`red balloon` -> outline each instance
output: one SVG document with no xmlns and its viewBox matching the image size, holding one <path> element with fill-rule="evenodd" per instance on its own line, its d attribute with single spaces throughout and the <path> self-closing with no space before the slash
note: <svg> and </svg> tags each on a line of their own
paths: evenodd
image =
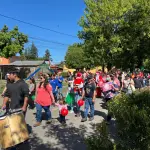
<svg viewBox="0 0 150 150">
<path fill-rule="evenodd" d="M 68 110 L 64 108 L 61 110 L 61 115 L 64 116 L 68 115 Z"/>
<path fill-rule="evenodd" d="M 84 101 L 82 99 L 78 101 L 78 104 L 79 106 L 83 106 L 84 105 Z"/>
</svg>

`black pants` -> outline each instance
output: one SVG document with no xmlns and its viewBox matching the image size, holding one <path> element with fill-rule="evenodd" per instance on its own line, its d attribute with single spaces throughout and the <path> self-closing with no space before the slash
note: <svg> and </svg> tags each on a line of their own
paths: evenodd
<svg viewBox="0 0 150 150">
<path fill-rule="evenodd" d="M 65 116 L 64 116 L 60 114 L 60 120 L 61 124 L 63 122 L 67 123 L 66 122 Z"/>
<path fill-rule="evenodd" d="M 28 104 L 32 110 L 33 108 L 34 110 L 35 104 L 34 106 L 34 101 L 32 99 L 32 95 L 29 96 Z"/>
</svg>

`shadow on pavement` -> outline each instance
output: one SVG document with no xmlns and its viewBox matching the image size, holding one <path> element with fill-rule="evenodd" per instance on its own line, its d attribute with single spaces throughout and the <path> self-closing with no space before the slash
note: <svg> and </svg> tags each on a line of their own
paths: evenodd
<svg viewBox="0 0 150 150">
<path fill-rule="evenodd" d="M 74 127 L 73 124 L 66 125 L 66 126 L 51 124 L 52 125 L 44 126 L 43 127 L 44 131 L 46 129 L 45 133 L 45 137 L 49 137 L 49 142 L 45 143 L 43 143 L 43 141 L 42 136 L 40 139 L 37 134 L 33 133 L 30 136 L 30 140 L 22 144 L 18 147 L 18 150 L 86 150 L 86 147 L 84 141 L 84 135 L 86 132 L 86 127 L 83 125 L 82 125 L 78 128 Z M 53 139 L 54 141 L 51 140 L 51 137 L 55 137 Z M 15 150 L 17 149 L 13 149 L 11 150 Z"/>
<path fill-rule="evenodd" d="M 73 124 L 69 124 L 69 126 L 65 125 L 67 126 L 57 125 L 51 125 L 45 128 L 48 130 L 46 131 L 45 136 L 48 137 L 54 136 L 58 142 L 58 143 L 62 145 L 62 147 L 58 149 L 74 150 L 86 150 L 86 147 L 84 143 L 84 134 L 86 131 L 86 127 L 83 125 L 82 125 L 78 128 L 74 127 Z"/>
</svg>

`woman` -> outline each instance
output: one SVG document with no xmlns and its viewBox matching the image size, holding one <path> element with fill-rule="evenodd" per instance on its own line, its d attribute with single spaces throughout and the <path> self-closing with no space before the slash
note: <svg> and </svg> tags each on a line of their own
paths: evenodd
<svg viewBox="0 0 150 150">
<path fill-rule="evenodd" d="M 110 75 L 107 75 L 106 78 L 106 83 L 105 81 L 102 87 L 102 91 L 104 96 L 104 98 L 106 101 L 106 102 L 112 99 L 113 95 L 112 91 L 113 89 L 113 83 L 112 79 Z"/>
<path fill-rule="evenodd" d="M 37 109 L 36 118 L 37 122 L 35 123 L 34 127 L 40 126 L 41 125 L 42 115 L 42 107 L 45 111 L 47 119 L 47 123 L 50 123 L 51 121 L 51 114 L 50 107 L 55 100 L 54 99 L 53 93 L 52 92 L 52 88 L 50 84 L 49 83 L 48 79 L 46 75 L 42 75 L 41 77 L 41 81 L 37 88 L 36 102 L 36 111 Z"/>
<path fill-rule="evenodd" d="M 131 77 L 128 75 L 126 75 L 124 80 L 123 81 L 122 87 L 122 91 L 126 93 L 127 94 L 132 94 L 135 90 L 133 78 L 132 80 Z"/>
<path fill-rule="evenodd" d="M 34 101 L 33 97 L 35 96 L 36 86 L 35 79 L 34 78 L 30 78 L 29 83 L 29 108 L 33 109 L 35 106 L 34 105 Z"/>
</svg>

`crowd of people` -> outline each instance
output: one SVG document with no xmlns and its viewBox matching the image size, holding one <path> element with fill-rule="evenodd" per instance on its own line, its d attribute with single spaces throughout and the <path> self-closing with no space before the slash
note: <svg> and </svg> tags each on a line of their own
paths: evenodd
<svg viewBox="0 0 150 150">
<path fill-rule="evenodd" d="M 42 116 L 42 109 L 44 109 L 47 119 L 47 124 L 51 123 L 52 117 L 51 107 L 58 107 L 59 111 L 60 122 L 65 125 L 66 121 L 65 116 L 60 113 L 63 108 L 68 109 L 70 113 L 75 113 L 75 117 L 81 117 L 81 112 L 80 108 L 79 101 L 84 101 L 84 115 L 81 119 L 81 122 L 86 122 L 89 116 L 89 121 L 92 121 L 94 118 L 94 113 L 95 109 L 94 105 L 95 103 L 96 97 L 103 97 L 106 103 L 110 100 L 115 96 L 123 92 L 127 94 L 132 94 L 135 90 L 139 90 L 145 86 L 149 86 L 150 76 L 149 74 L 144 74 L 143 72 L 133 73 L 127 73 L 117 70 L 107 73 L 103 72 L 100 70 L 97 71 L 96 74 L 92 74 L 88 68 L 86 71 L 77 70 L 75 73 L 68 72 L 68 77 L 64 79 L 61 74 L 61 72 L 56 73 L 51 75 L 47 74 L 40 74 L 40 81 L 37 83 L 34 78 L 30 78 L 29 85 L 23 80 L 22 81 L 18 70 L 12 71 L 7 74 L 7 82 L 6 87 L 3 92 L 2 95 L 4 98 L 2 109 L 16 109 L 21 108 L 26 115 L 27 108 L 34 109 L 36 106 L 36 122 L 33 127 L 41 126 Z M 66 82 L 68 87 L 67 94 L 62 92 L 63 88 L 63 82 Z M 88 111 L 90 107 L 90 112 Z"/>
</svg>

